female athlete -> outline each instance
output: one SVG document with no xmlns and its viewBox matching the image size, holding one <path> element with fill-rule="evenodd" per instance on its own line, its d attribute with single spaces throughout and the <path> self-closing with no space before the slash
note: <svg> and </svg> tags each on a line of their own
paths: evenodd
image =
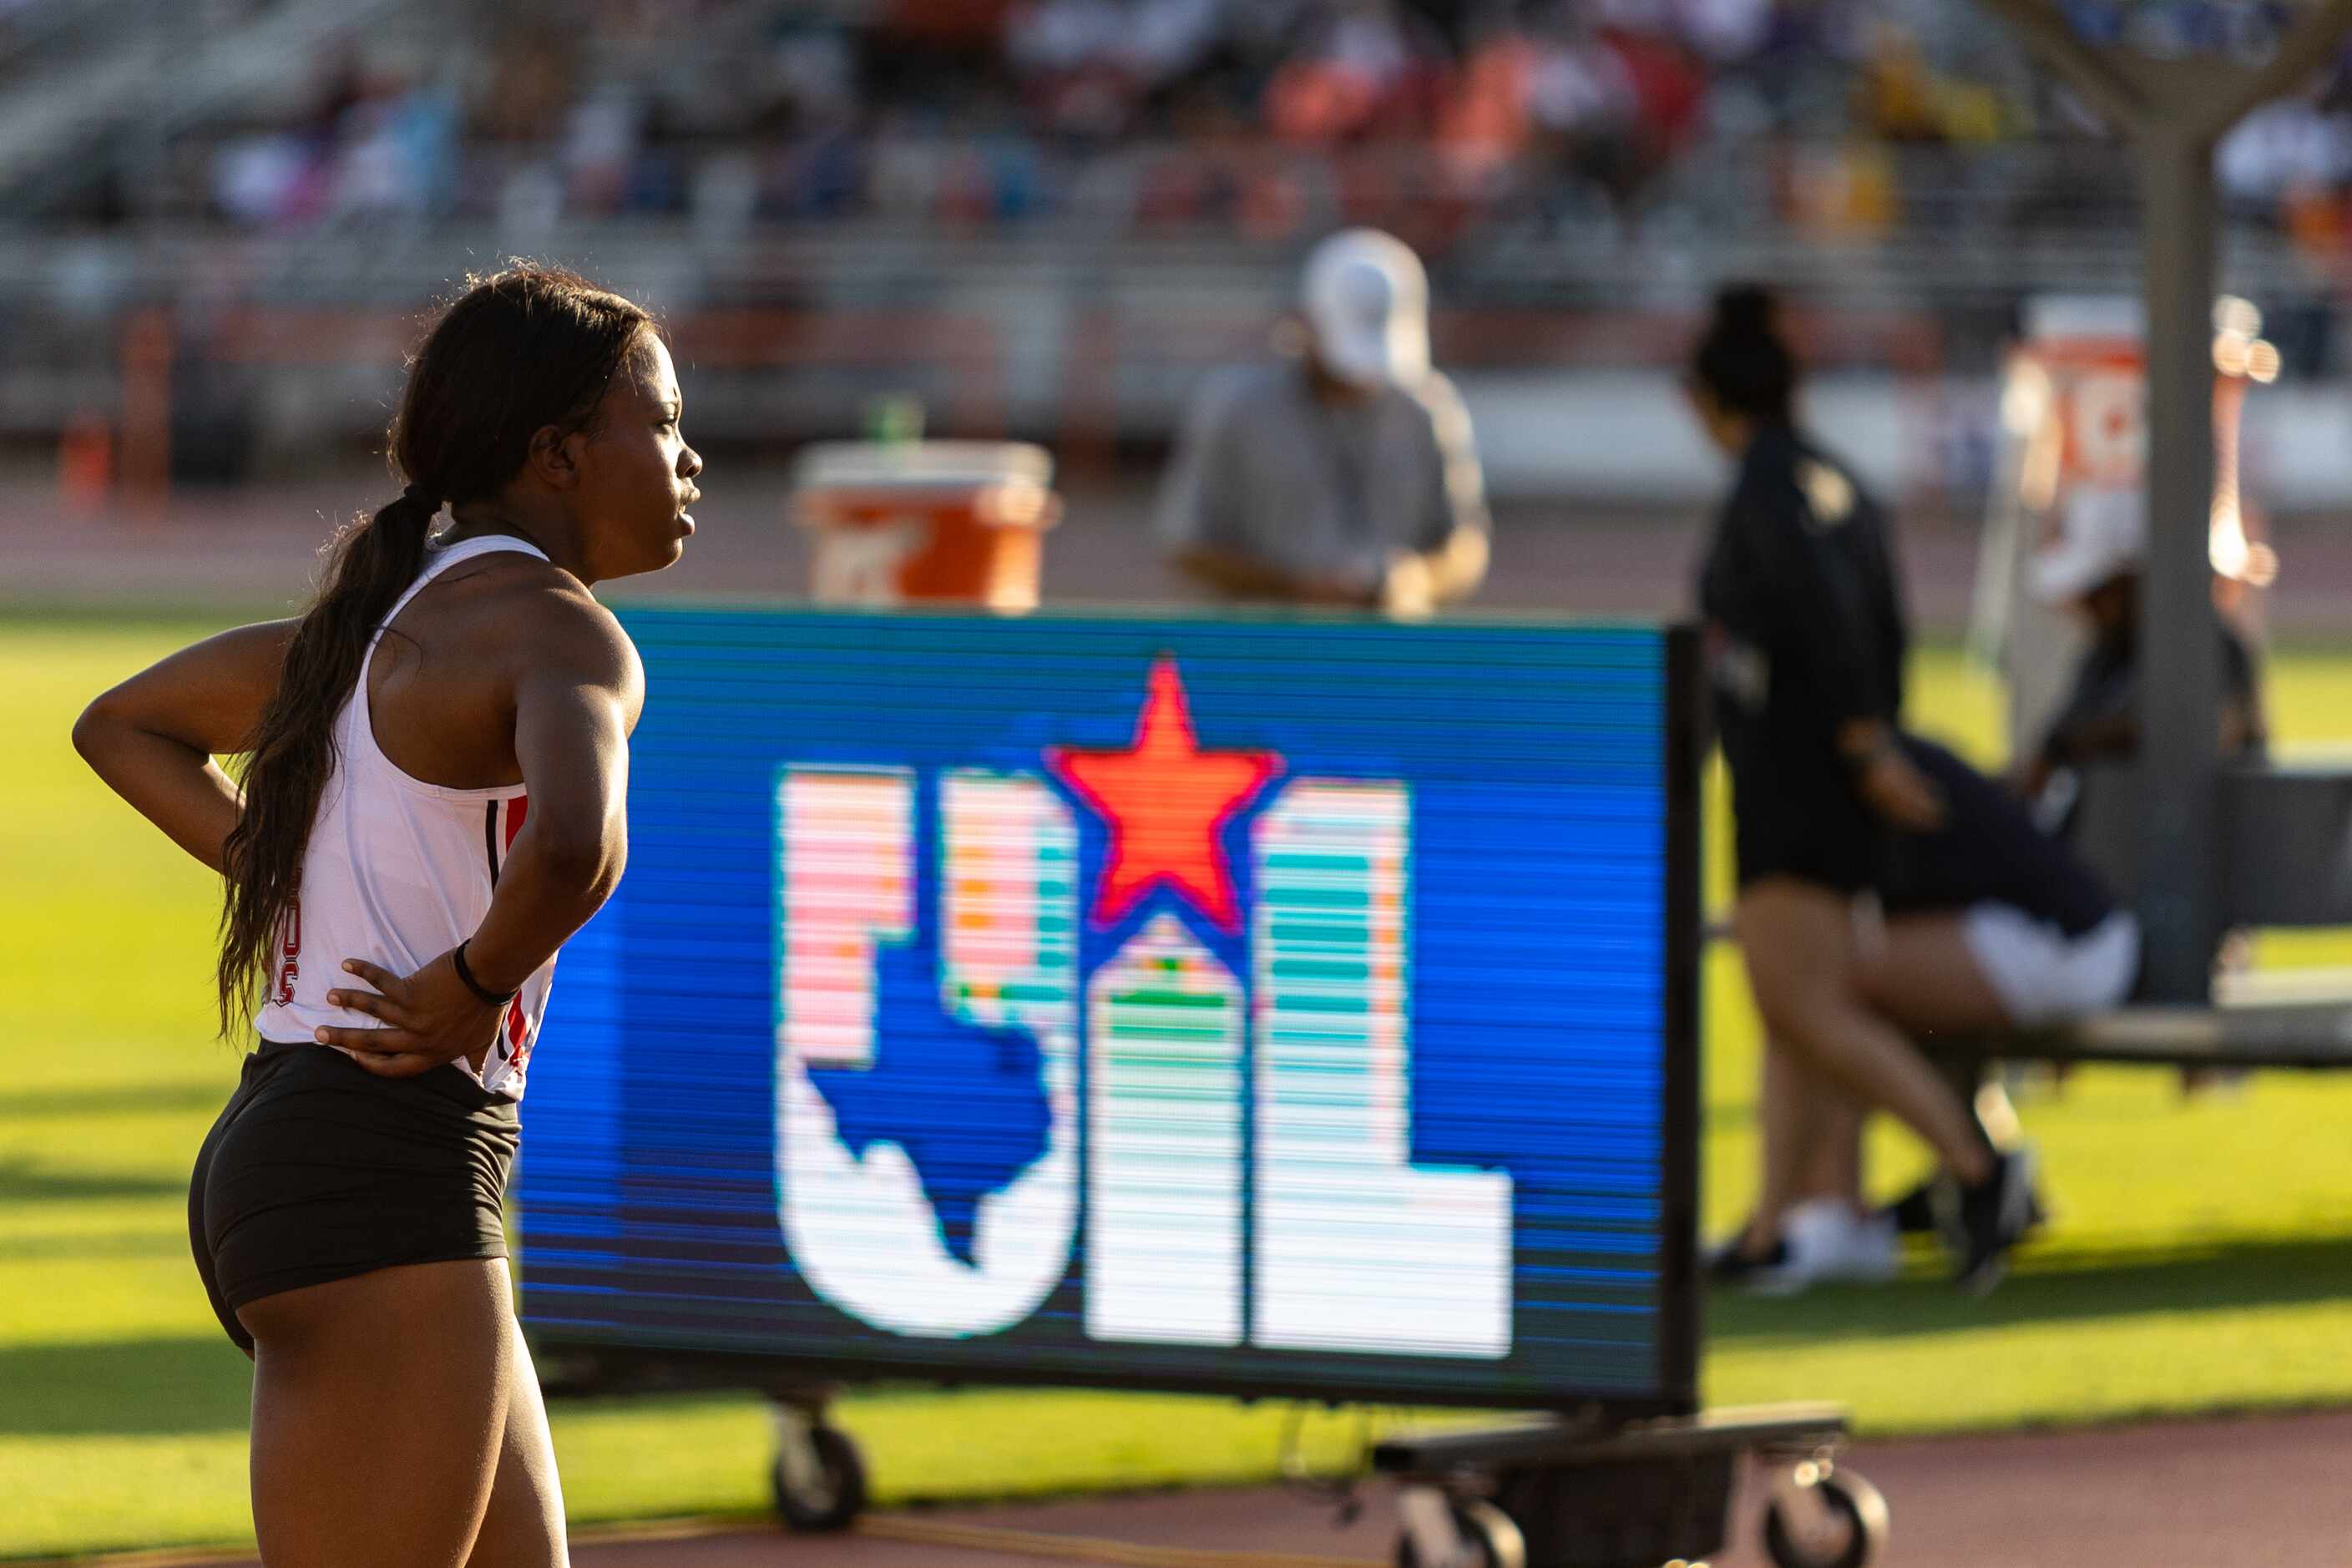
<svg viewBox="0 0 2352 1568">
<path fill-rule="evenodd" d="M 538 1568 L 568 1561 L 561 1492 L 538 1383 L 512 1310 L 500 1202 L 519 1139 L 518 1108 L 558 948 L 611 894 L 625 860 L 626 741 L 643 700 L 642 668 L 630 641 L 588 590 L 598 581 L 665 568 L 680 556 L 702 463 L 680 435 L 681 400 L 669 354 L 646 310 L 563 271 L 519 264 L 473 285 L 440 317 L 415 360 L 390 439 L 404 493 L 333 542 L 318 599 L 300 619 L 236 628 L 177 653 L 95 700 L 75 728 L 76 746 L 109 784 L 226 884 L 216 990 L 224 1035 L 259 1037 L 194 1170 L 189 1223 L 199 1271 L 224 1329 L 255 1360 L 250 1468 L 256 1530 L 268 1568 Z M 213 759 L 247 755 L 241 787 Z"/>
</svg>

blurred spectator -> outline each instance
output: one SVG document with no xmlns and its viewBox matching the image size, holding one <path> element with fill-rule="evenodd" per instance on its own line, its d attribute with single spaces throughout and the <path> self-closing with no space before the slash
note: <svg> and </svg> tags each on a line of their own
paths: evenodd
<svg viewBox="0 0 2352 1568">
<path fill-rule="evenodd" d="M 1309 221 L 1379 223 L 1434 244 L 1482 217 L 1637 219 L 1671 203 L 1716 226 L 1748 223 L 1754 205 L 1707 171 L 1759 152 L 1787 220 L 1807 230 L 1867 237 L 1945 210 L 1934 198 L 1969 180 L 1933 149 L 2036 134 L 2061 142 L 2103 134 L 2094 123 L 2052 113 L 2015 38 L 1973 6 L 1919 0 L 889 0 L 849 7 L 714 0 L 543 1 L 482 16 L 475 36 L 338 44 L 319 61 L 315 105 L 224 111 L 178 138 L 210 169 L 211 213 L 232 223 L 280 226 L 358 211 L 543 212 L 552 170 L 556 216 L 700 208 L 701 163 L 728 159 L 723 211 L 739 211 L 742 157 L 763 165 L 751 220 L 840 221 L 870 214 L 992 225 L 1075 209 L 1147 224 L 1198 223 L 1281 241 Z M 2352 121 L 2339 70 L 2320 91 L 2258 114 L 2223 143 L 2220 171 L 2237 205 L 2330 257 L 2352 239 L 2342 212 L 2352 184 Z M 431 152 L 368 77 L 365 56 L 422 43 L 466 109 L 460 133 Z M 220 31 L 245 21 L 247 0 L 220 0 L 206 14 Z M 2049 171 L 2011 173 L 2020 207 Z M 2088 226 L 2103 221 L 2061 200 L 2039 209 Z"/>
<path fill-rule="evenodd" d="M 1414 132 L 1423 130 L 1438 94 L 1448 56 L 1443 37 L 1424 20 L 1407 12 L 1397 0 L 1336 0 L 1303 31 L 1302 41 L 1267 83 L 1265 121 L 1276 136 L 1294 143 L 1326 144 L 1384 129 Z"/>
<path fill-rule="evenodd" d="M 478 136 L 501 142 L 544 142 L 552 138 L 564 121 L 565 111 L 574 94 L 577 70 L 572 37 L 565 28 L 514 23 L 497 32 L 488 50 L 487 79 L 476 100 L 473 129 Z"/>
<path fill-rule="evenodd" d="M 2225 195 L 2240 208 L 2266 211 L 2285 198 L 2320 191 L 2342 192 L 2352 173 L 2352 121 L 2340 112 L 2327 112 L 2309 99 L 2289 99 L 2269 103 L 2252 111 L 2221 140 L 2215 155 L 2217 177 Z"/>
<path fill-rule="evenodd" d="M 339 214 L 423 216 L 446 209 L 453 191 L 458 114 L 453 97 L 431 87 L 390 88 L 349 108 L 338 132 L 343 153 L 335 170 L 334 210 Z"/>
<path fill-rule="evenodd" d="M 1439 112 L 1434 134 L 1454 179 L 1472 187 L 1503 181 L 1512 166 L 1524 159 L 1532 142 L 1537 117 L 1535 83 L 1544 58 L 1532 37 L 1518 26 L 1495 21 L 1473 34 L 1466 46 L 1453 89 Z"/>
<path fill-rule="evenodd" d="M 609 86 L 571 108 L 562 153 L 568 182 L 568 202 L 572 210 L 593 216 L 607 216 L 621 209 L 637 148 L 643 105 L 635 94 L 618 86 Z"/>
<path fill-rule="evenodd" d="M 1164 482 L 1159 519 L 1163 544 L 1177 565 L 1233 597 L 1355 604 L 1412 616 L 1468 595 L 1485 575 L 1489 520 L 1467 416 L 1453 386 L 1430 366 L 1425 275 L 1412 250 L 1387 234 L 1353 229 L 1327 238 L 1308 259 L 1302 293 L 1304 348 L 1293 363 L 1251 368 L 1211 383 L 1195 404 Z"/>
<path fill-rule="evenodd" d="M 1857 83 L 1860 124 L 1875 136 L 1894 142 L 1942 141 L 1945 132 L 1937 80 L 1913 37 L 1891 26 L 1880 25 L 1870 29 L 1871 40 Z"/>
<path fill-rule="evenodd" d="M 2142 574 L 2147 542 L 2145 499 L 2137 490 L 2078 491 L 2065 505 L 2057 546 L 2032 561 L 2030 589 L 2046 603 L 2065 605 L 2086 624 L 2091 639 L 2075 669 L 2069 690 L 2032 754 L 2021 765 L 2016 785 L 2053 829 L 2063 828 L 2080 793 L 2080 770 L 2103 763 L 2128 762 L 2137 752 L 2139 733 L 2138 631 Z M 2217 611 L 2212 622 L 2223 674 L 2220 744 L 2225 758 L 2256 760 L 2268 749 L 2258 670 L 2246 639 Z"/>
<path fill-rule="evenodd" d="M 1055 133 L 1086 139 L 1107 139 L 1131 129 L 1149 96 L 1191 71 L 1211 52 L 1219 38 L 1221 6 L 1216 0 L 1034 0 L 1012 13 L 1004 27 L 1004 52 L 1042 125 Z"/>
<path fill-rule="evenodd" d="M 2147 536 L 2145 497 L 2138 489 L 2078 491 L 2065 504 L 2059 540 L 2032 561 L 2028 587 L 2043 602 L 2065 606 L 2084 622 L 2091 635 L 2067 692 L 2032 753 L 2021 763 L 2014 782 L 2049 831 L 2067 833 L 2100 765 L 2127 764 L 2137 757 L 2140 734 L 2139 613 Z M 2249 642 L 2216 606 L 2212 621 L 2221 667 L 2221 753 L 2231 762 L 2260 761 L 2269 748 L 2259 673 Z M 2243 1073 L 2187 1068 L 2180 1078 L 2186 1092 L 2239 1079 Z M 2223 963 L 2241 967 L 2248 957 L 2242 936 L 2231 936 L 2222 944 Z"/>
</svg>

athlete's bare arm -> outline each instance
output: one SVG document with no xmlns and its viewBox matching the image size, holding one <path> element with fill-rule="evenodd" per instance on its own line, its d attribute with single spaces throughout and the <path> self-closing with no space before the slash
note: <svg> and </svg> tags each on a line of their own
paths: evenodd
<svg viewBox="0 0 2352 1568">
<path fill-rule="evenodd" d="M 626 856 L 627 740 L 642 710 L 645 677 L 636 651 L 612 615 L 578 586 L 563 586 L 544 595 L 533 638 L 517 650 L 514 751 L 530 798 L 528 814 L 504 868 L 489 911 L 467 950 L 470 966 L 483 984 L 503 990 L 520 984 L 600 907 L 620 880 Z"/>
<path fill-rule="evenodd" d="M 183 848 L 215 871 L 222 870 L 224 843 L 238 819 L 239 788 L 212 759 L 243 752 L 279 685 L 284 654 L 299 623 L 287 620 L 244 626 L 217 635 L 171 656 L 98 697 L 83 712 L 72 731 L 75 748 L 107 784 Z"/>
<path fill-rule="evenodd" d="M 498 596 L 499 662 L 513 695 L 515 758 L 530 801 L 525 821 L 503 866 L 488 911 L 466 947 L 467 964 L 480 984 L 503 993 L 520 985 L 599 909 L 619 880 L 626 857 L 627 739 L 643 704 L 643 670 L 636 653 L 613 616 L 575 583 L 552 574 Z M 446 953 L 410 976 L 395 975 L 362 960 L 347 960 L 344 969 L 373 988 L 330 992 L 330 1004 L 367 1013 L 384 1027 L 321 1028 L 320 1041 L 357 1051 L 362 1065 L 384 1076 L 408 1076 L 465 1055 L 478 1061 L 495 1036 L 499 1010 L 485 1006 L 458 977 Z"/>
</svg>

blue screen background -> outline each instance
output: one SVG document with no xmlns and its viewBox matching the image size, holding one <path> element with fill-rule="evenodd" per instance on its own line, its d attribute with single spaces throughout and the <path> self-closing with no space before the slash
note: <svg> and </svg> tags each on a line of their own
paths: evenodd
<svg viewBox="0 0 2352 1568">
<path fill-rule="evenodd" d="M 1021 1381 L 1097 1380 L 1477 1404 L 1664 1395 L 1666 1074 L 1667 710 L 1664 636 L 1654 629 L 930 615 L 666 607 L 623 614 L 646 663 L 647 702 L 632 746 L 629 865 L 618 895 L 564 951 L 528 1092 L 518 1187 L 526 1323 L 542 1338 Z M 981 1339 L 913 1339 L 875 1331 L 821 1300 L 797 1275 L 777 1217 L 774 800 L 785 764 L 910 767 L 930 794 L 942 769 L 1043 772 L 1046 747 L 1117 750 L 1130 745 L 1153 661 L 1177 660 L 1202 750 L 1272 750 L 1292 777 L 1401 781 L 1411 789 L 1411 1145 L 1414 1163 L 1508 1171 L 1514 1182 L 1511 1352 L 1501 1360 L 1090 1342 L 1083 1332 L 1084 1221 L 1068 1277 L 1026 1321 Z M 1025 1037 L 972 1041 L 961 1058 L 887 1058 L 892 1016 L 938 1009 L 936 889 L 926 889 L 918 940 L 881 953 L 880 1068 L 938 1092 L 929 1102 L 894 1085 L 837 1085 L 843 1137 L 955 1137 L 970 1119 L 973 1074 L 1019 1074 Z M 1181 900 L 1160 895 L 1108 931 L 1081 924 L 1080 972 L 1089 974 L 1154 914 L 1172 912 L 1246 985 L 1248 931 L 1222 931 Z M 1107 853 L 1103 824 L 1074 803 L 1086 909 Z M 1244 909 L 1252 895 L 1244 817 L 1226 834 Z M 951 1193 L 940 1207 L 952 1250 L 971 1222 Z M 917 812 L 920 866 L 936 866 L 929 809 Z M 994 1133 L 1031 1139 L 1014 1095 Z"/>
</svg>

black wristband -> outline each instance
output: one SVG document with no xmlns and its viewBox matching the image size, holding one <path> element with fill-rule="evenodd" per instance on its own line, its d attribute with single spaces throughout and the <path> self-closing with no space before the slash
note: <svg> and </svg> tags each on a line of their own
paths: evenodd
<svg viewBox="0 0 2352 1568">
<path fill-rule="evenodd" d="M 484 987 L 471 972 L 466 958 L 466 942 L 461 942 L 452 952 L 453 966 L 461 983 L 488 1007 L 502 1007 L 512 1002 L 519 993 L 511 991 L 500 995 Z"/>
</svg>

